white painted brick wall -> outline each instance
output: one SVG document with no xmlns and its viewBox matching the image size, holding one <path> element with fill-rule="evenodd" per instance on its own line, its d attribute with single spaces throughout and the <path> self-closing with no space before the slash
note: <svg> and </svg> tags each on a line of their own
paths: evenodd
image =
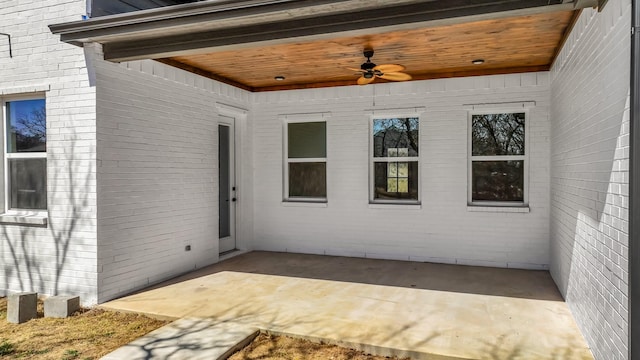
<svg viewBox="0 0 640 360">
<path fill-rule="evenodd" d="M 254 249 L 351 256 L 537 269 L 547 269 L 549 261 L 549 81 L 547 72 L 409 82 L 254 94 L 253 136 L 254 148 Z M 471 212 L 467 210 L 467 140 L 468 104 L 518 102 L 535 101 L 536 105 L 530 112 L 530 213 Z M 422 205 L 420 209 L 386 208 L 369 208 L 369 125 L 371 110 L 424 107 L 426 111 L 420 125 L 421 183 Z M 327 119 L 327 161 L 328 207 L 310 207 L 283 204 L 283 124 L 278 115 L 328 112 L 332 115 Z"/>
<path fill-rule="evenodd" d="M 13 58 L 9 58 L 9 45 L 6 37 L 0 35 L 0 98 L 46 90 L 47 116 L 48 224 L 47 228 L 0 224 L 0 296 L 17 291 L 36 291 L 42 294 L 79 294 L 84 305 L 97 302 L 96 241 L 95 119 L 95 88 L 90 87 L 83 49 L 60 42 L 59 37 L 51 34 L 47 25 L 53 23 L 80 20 L 85 10 L 85 0 L 2 0 L 0 4 L 0 32 L 11 34 Z"/>
<path fill-rule="evenodd" d="M 596 358 L 606 360 L 628 359 L 628 200 L 630 36 L 631 3 L 627 0 L 610 0 L 601 13 L 591 9 L 585 9 L 574 28 L 551 71 L 552 122 L 551 135 L 551 272 L 572 311 Z"/>
<path fill-rule="evenodd" d="M 98 191 L 98 301 L 102 302 L 185 272 L 211 264 L 218 260 L 218 115 L 217 102 L 246 109 L 249 105 L 250 93 L 153 61 L 146 61 L 115 64 L 100 60 L 102 54 L 96 53 L 95 65 L 97 81 Z M 246 124 L 238 123 L 238 131 L 246 133 Z M 240 237 L 246 236 L 247 230 L 241 228 Z M 239 217 L 247 211 L 239 208 Z M 191 251 L 185 251 L 185 245 L 191 245 Z M 238 227 L 246 227 L 242 221 Z"/>
</svg>

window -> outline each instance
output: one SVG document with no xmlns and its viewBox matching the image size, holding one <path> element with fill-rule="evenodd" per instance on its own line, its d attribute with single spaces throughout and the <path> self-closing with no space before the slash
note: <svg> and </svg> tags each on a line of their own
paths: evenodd
<svg viewBox="0 0 640 360">
<path fill-rule="evenodd" d="M 308 121 L 306 122 L 285 122 L 285 138 L 287 142 L 285 148 L 285 199 L 293 201 L 326 201 L 327 196 L 326 179 L 326 121 Z"/>
<path fill-rule="evenodd" d="M 527 203 L 528 173 L 526 151 L 526 113 L 521 111 L 516 113 L 493 113 L 471 114 L 470 119 L 469 194 L 469 202 L 473 204 L 512 205 L 522 205 Z"/>
<path fill-rule="evenodd" d="M 41 98 L 33 98 L 29 99 L 9 100 L 3 102 L 5 144 L 4 148 L 5 202 L 6 209 L 13 210 L 43 210 L 47 209 L 46 176 L 46 119 L 45 100 Z"/>
<path fill-rule="evenodd" d="M 373 202 L 408 202 L 417 203 L 419 199 L 418 191 L 419 175 L 418 157 L 419 131 L 419 117 L 373 118 L 371 149 L 372 153 L 371 162 L 371 176 L 372 182 L 371 189 L 371 197 Z"/>
</svg>

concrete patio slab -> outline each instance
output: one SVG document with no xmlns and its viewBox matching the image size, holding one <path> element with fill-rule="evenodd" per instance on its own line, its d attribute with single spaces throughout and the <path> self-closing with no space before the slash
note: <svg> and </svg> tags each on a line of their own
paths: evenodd
<svg viewBox="0 0 640 360">
<path fill-rule="evenodd" d="M 194 318 L 184 318 L 160 328 L 101 358 L 101 360 L 137 360 L 160 359 L 185 360 L 208 360 L 225 359 L 230 355 L 250 342 L 259 333 L 258 329 L 254 329 L 228 322 L 220 323 L 212 319 Z"/>
<path fill-rule="evenodd" d="M 209 320 L 212 328 L 221 325 L 253 330 L 260 329 L 348 345 L 384 355 L 409 355 L 414 358 L 435 359 L 594 359 L 548 272 L 322 256 L 263 252 L 252 252 L 225 261 L 164 283 L 142 292 L 103 304 L 103 308 L 143 313 L 164 318 L 196 318 Z M 210 339 L 217 341 L 217 335 L 210 334 Z"/>
</svg>

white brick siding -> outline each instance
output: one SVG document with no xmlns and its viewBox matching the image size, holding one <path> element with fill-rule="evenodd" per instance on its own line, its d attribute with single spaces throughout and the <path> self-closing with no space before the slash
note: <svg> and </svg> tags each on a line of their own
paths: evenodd
<svg viewBox="0 0 640 360">
<path fill-rule="evenodd" d="M 542 72 L 374 85 L 261 93 L 254 94 L 253 132 L 254 152 L 254 209 L 255 249 L 379 258 L 539 269 L 548 268 L 549 180 L 549 88 L 548 73 Z M 467 140 L 468 104 L 521 102 L 532 101 L 536 104 L 529 112 L 530 160 L 530 213 L 472 212 L 467 210 Z M 369 207 L 369 123 L 373 108 L 391 115 L 395 109 L 401 113 L 424 107 L 420 128 L 421 209 L 390 205 L 383 208 Z M 283 203 L 283 124 L 279 114 L 331 113 L 327 120 L 327 191 L 328 203 L 326 207 L 312 207 Z"/>
<path fill-rule="evenodd" d="M 11 291 L 36 291 L 42 294 L 80 294 L 84 305 L 97 302 L 96 243 L 95 115 L 95 88 L 90 86 L 83 49 L 59 41 L 59 37 L 51 34 L 47 26 L 51 23 L 80 20 L 85 11 L 85 0 L 2 0 L 0 4 L 0 32 L 11 34 L 13 58 L 10 58 L 7 38 L 0 35 L 0 97 L 45 91 L 47 117 L 48 227 L 23 226 L 14 224 L 0 224 L 0 297 Z"/>
<path fill-rule="evenodd" d="M 551 272 L 572 311 L 596 358 L 606 360 L 626 359 L 628 355 L 628 200 L 630 37 L 631 2 L 627 0 L 610 0 L 601 13 L 591 9 L 585 9 L 580 17 L 551 71 L 552 121 L 551 140 Z"/>
<path fill-rule="evenodd" d="M 218 258 L 218 176 L 217 102 L 244 108 L 248 107 L 250 93 L 153 61 L 146 61 L 115 64 L 100 60 L 101 53 L 95 61 L 97 97 L 98 174 L 98 301 L 102 302 L 182 273 L 216 262 Z M 191 245 L 191 251 L 185 251 L 185 245 Z"/>
</svg>

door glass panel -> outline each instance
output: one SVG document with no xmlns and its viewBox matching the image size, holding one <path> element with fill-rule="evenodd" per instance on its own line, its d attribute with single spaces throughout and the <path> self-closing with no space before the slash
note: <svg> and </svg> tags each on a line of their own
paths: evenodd
<svg viewBox="0 0 640 360">
<path fill-rule="evenodd" d="M 219 125 L 218 131 L 219 137 L 219 237 L 222 238 L 231 236 L 231 218 L 230 179 L 230 154 L 229 150 L 230 140 L 230 128 L 227 126 Z"/>
</svg>

